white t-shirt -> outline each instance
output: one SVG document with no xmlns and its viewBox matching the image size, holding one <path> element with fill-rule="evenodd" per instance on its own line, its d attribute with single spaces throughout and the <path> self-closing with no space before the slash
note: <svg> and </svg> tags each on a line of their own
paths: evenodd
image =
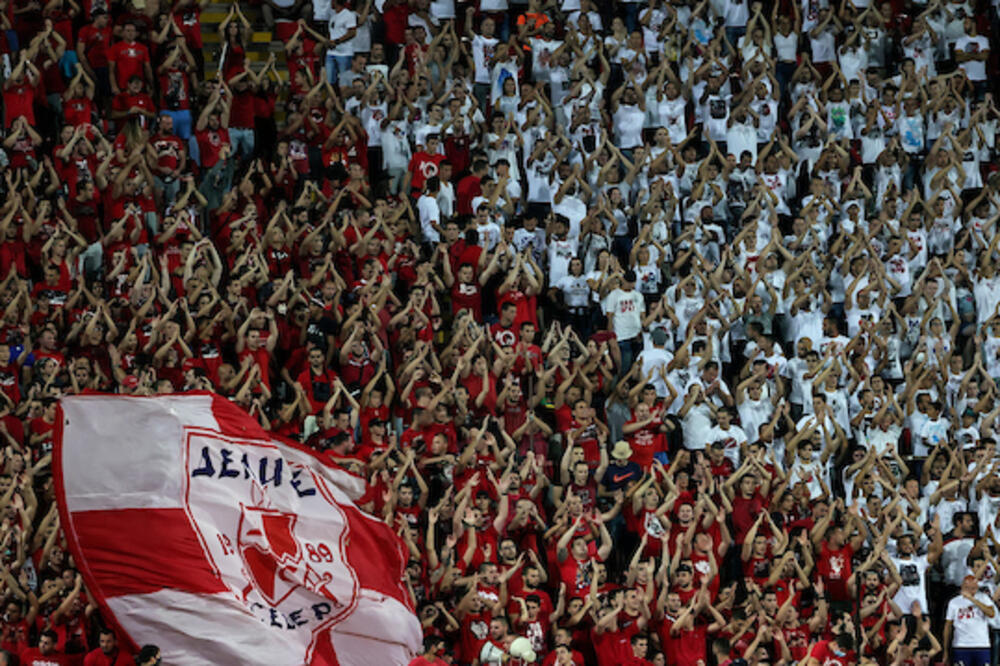
<svg viewBox="0 0 1000 666">
<path fill-rule="evenodd" d="M 532 71 L 532 75 L 535 81 L 544 82 L 549 81 L 552 67 L 552 54 L 562 45 L 562 41 L 540 38 L 531 38 Z"/>
<path fill-rule="evenodd" d="M 809 370 L 808 365 L 804 359 L 797 357 L 788 360 L 783 369 L 781 374 L 790 380 L 790 386 L 789 401 L 794 404 L 803 405 L 808 397 L 811 403 L 812 389 L 812 379 L 806 380 L 805 377 Z M 810 409 L 807 413 L 811 413 Z"/>
<path fill-rule="evenodd" d="M 572 239 L 579 238 L 581 227 L 581 222 L 586 218 L 587 212 L 587 205 L 579 198 L 571 194 L 565 194 L 558 204 L 553 201 L 552 210 L 553 213 L 565 216 L 568 221 L 568 237 Z M 553 186 L 549 188 L 553 195 L 557 192 L 558 186 Z"/>
<path fill-rule="evenodd" d="M 685 450 L 704 450 L 708 441 L 709 433 L 713 427 L 711 421 L 711 409 L 706 401 L 693 405 L 682 420 L 683 439 Z"/>
<path fill-rule="evenodd" d="M 940 518 L 940 528 L 943 533 L 948 533 L 953 529 L 955 516 L 960 513 L 968 511 L 968 502 L 960 496 L 955 500 L 942 499 L 935 505 L 933 514 Z"/>
<path fill-rule="evenodd" d="M 739 467 L 740 463 L 741 446 L 745 446 L 748 442 L 747 433 L 740 427 L 732 424 L 726 431 L 717 425 L 708 432 L 708 443 L 713 443 L 717 441 L 725 441 L 724 454 L 730 459 L 735 467 Z"/>
<path fill-rule="evenodd" d="M 331 0 L 312 0 L 313 12 L 313 20 L 317 22 L 329 21 L 331 10 Z"/>
<path fill-rule="evenodd" d="M 818 454 L 814 454 L 812 460 L 808 462 L 803 462 L 800 456 L 796 455 L 795 459 L 789 467 L 789 474 L 797 483 L 800 481 L 805 482 L 810 494 L 810 499 L 816 499 L 822 496 L 824 492 L 820 480 L 828 487 L 830 486 L 829 468 L 823 465 Z"/>
<path fill-rule="evenodd" d="M 730 110 L 730 95 L 710 94 L 703 107 L 702 121 L 708 136 L 716 141 L 726 141 L 728 128 L 728 121 Z"/>
<path fill-rule="evenodd" d="M 756 162 L 757 156 L 757 130 L 752 124 L 735 122 L 729 127 L 726 134 L 726 139 L 727 143 L 726 150 L 728 153 L 740 158 L 743 152 L 749 152 L 752 158 L 750 162 Z"/>
<path fill-rule="evenodd" d="M 778 61 L 791 63 L 796 61 L 798 42 L 798 33 L 791 32 L 786 36 L 780 33 L 774 33 L 773 40 Z"/>
<path fill-rule="evenodd" d="M 645 310 L 645 301 L 641 294 L 634 289 L 627 292 L 619 288 L 608 294 L 604 306 L 605 313 L 613 315 L 613 328 L 619 342 L 634 339 L 640 334 L 642 329 L 641 320 Z"/>
<path fill-rule="evenodd" d="M 928 613 L 928 607 L 925 580 L 925 575 L 929 565 L 926 555 L 912 555 L 908 558 L 893 557 L 892 561 L 902 579 L 902 583 L 893 600 L 905 613 L 909 613 L 914 601 L 919 602 L 922 614 Z"/>
<path fill-rule="evenodd" d="M 656 389 L 657 396 L 664 399 L 669 393 L 666 383 L 660 373 L 661 367 L 665 374 L 667 366 L 673 358 L 672 353 L 662 348 L 646 348 L 640 355 L 641 368 L 640 370 L 643 380 L 652 369 L 652 376 L 649 381 Z"/>
<path fill-rule="evenodd" d="M 432 225 L 432 223 L 440 224 L 441 218 L 439 205 L 435 197 L 424 194 L 418 200 L 417 205 L 423 237 L 425 242 L 436 244 L 440 242 L 440 236 L 438 232 Z"/>
<path fill-rule="evenodd" d="M 828 26 L 816 37 L 811 37 L 810 41 L 813 62 L 832 62 L 836 60 L 835 36 L 834 31 Z"/>
<path fill-rule="evenodd" d="M 432 19 L 453 19 L 456 17 L 455 10 L 455 0 L 432 0 L 429 6 L 429 9 Z M 434 22 L 439 24 L 439 21 Z"/>
<path fill-rule="evenodd" d="M 555 285 L 562 292 L 564 304 L 568 307 L 584 307 L 588 305 L 591 288 L 587 282 L 586 277 L 582 275 L 578 276 L 566 275 Z"/>
<path fill-rule="evenodd" d="M 880 455 L 890 451 L 896 451 L 899 439 L 902 433 L 901 428 L 896 425 L 890 425 L 886 431 L 878 427 L 865 428 L 865 443 L 867 447 L 873 449 Z"/>
<path fill-rule="evenodd" d="M 774 407 L 770 399 L 762 395 L 760 399 L 755 401 L 748 397 L 745 397 L 738 407 L 738 412 L 740 416 L 740 421 L 746 432 L 750 440 L 754 441 L 759 438 L 759 430 L 762 425 L 769 423 L 770 419 L 773 414 Z"/>
<path fill-rule="evenodd" d="M 916 457 L 927 457 L 930 453 L 930 449 L 935 448 L 940 444 L 948 440 L 948 435 L 949 423 L 947 419 L 940 417 L 935 420 L 925 420 L 921 427 L 919 434 L 919 442 L 915 441 L 913 445 L 913 455 Z"/>
<path fill-rule="evenodd" d="M 646 114 L 641 108 L 635 105 L 621 105 L 614 114 L 613 121 L 614 130 L 618 138 L 618 146 L 623 149 L 630 149 L 643 145 L 642 132 Z"/>
<path fill-rule="evenodd" d="M 407 136 L 407 129 L 408 123 L 404 121 L 391 121 L 381 132 L 381 143 L 383 151 L 383 167 L 387 169 L 404 169 L 408 166 L 412 153 Z"/>
<path fill-rule="evenodd" d="M 659 121 L 663 127 L 667 129 L 673 143 L 678 144 L 682 142 L 687 134 L 685 109 L 687 102 L 681 95 L 672 100 L 665 97 L 657 103 L 657 110 Z"/>
<path fill-rule="evenodd" d="M 496 38 L 482 36 L 477 34 L 472 38 L 472 52 L 474 64 L 475 74 L 474 82 L 480 84 L 490 84 L 490 73 L 491 61 L 493 57 L 495 48 L 498 43 Z"/>
<path fill-rule="evenodd" d="M 441 219 L 444 220 L 450 219 L 454 214 L 457 197 L 454 186 L 451 182 L 441 182 L 439 191 L 436 198 L 440 211 Z"/>
<path fill-rule="evenodd" d="M 349 9 L 344 8 L 332 16 L 329 23 L 329 38 L 331 41 L 343 38 L 351 29 L 357 27 L 357 14 Z M 350 56 L 354 54 L 354 47 L 351 39 L 335 45 L 332 49 L 328 49 L 328 54 L 336 56 Z"/>
<path fill-rule="evenodd" d="M 954 631 L 951 648 L 990 648 L 989 619 L 978 606 L 971 601 L 962 596 L 957 596 L 948 603 L 945 619 L 952 622 Z M 974 596 L 976 600 L 987 606 L 994 606 L 992 601 L 985 593 L 977 592 Z"/>
<path fill-rule="evenodd" d="M 748 3 L 744 0 L 726 0 L 723 5 L 724 9 L 725 24 L 727 28 L 736 27 L 745 27 L 749 18 Z"/>
<path fill-rule="evenodd" d="M 568 274 L 569 265 L 572 258 L 576 256 L 578 249 L 578 243 L 577 239 L 569 237 L 561 240 L 554 237 L 548 242 L 549 277 L 551 285 L 557 285 L 562 278 Z"/>
<path fill-rule="evenodd" d="M 964 36 L 958 39 L 955 44 L 955 51 L 973 54 L 981 53 L 990 49 L 988 38 L 978 35 L 973 37 L 968 36 Z M 986 62 L 978 60 L 969 60 L 959 65 L 965 72 L 970 81 L 982 81 L 986 80 Z"/>
<path fill-rule="evenodd" d="M 944 571 L 946 583 L 956 586 L 960 586 L 965 575 L 967 558 L 974 545 L 974 539 L 968 537 L 949 540 L 944 543 L 941 561 Z"/>
</svg>

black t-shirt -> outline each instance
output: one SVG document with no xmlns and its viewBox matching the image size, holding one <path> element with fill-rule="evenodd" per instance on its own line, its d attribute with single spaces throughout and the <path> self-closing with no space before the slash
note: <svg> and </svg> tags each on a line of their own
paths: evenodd
<svg viewBox="0 0 1000 666">
<path fill-rule="evenodd" d="M 601 485 L 607 490 L 612 492 L 616 490 L 623 489 L 631 482 L 636 482 L 640 480 L 642 476 L 642 469 L 638 464 L 632 461 L 626 461 L 623 465 L 615 460 L 611 460 L 608 466 L 601 481 Z"/>
<path fill-rule="evenodd" d="M 311 320 L 308 325 L 306 336 L 308 341 L 317 347 L 325 351 L 327 350 L 327 336 L 334 336 L 336 333 L 336 325 L 331 317 L 325 315 L 317 320 Z"/>
</svg>

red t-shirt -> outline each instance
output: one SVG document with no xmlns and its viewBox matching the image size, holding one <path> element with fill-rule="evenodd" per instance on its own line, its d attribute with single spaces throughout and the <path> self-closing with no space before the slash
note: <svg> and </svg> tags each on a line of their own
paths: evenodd
<svg viewBox="0 0 1000 666">
<path fill-rule="evenodd" d="M 471 207 L 471 201 L 482 193 L 481 186 L 481 178 L 470 174 L 462 179 L 456 187 L 456 212 L 460 215 L 472 215 L 474 212 Z"/>
<path fill-rule="evenodd" d="M 202 49 L 203 45 L 200 22 L 200 7 L 197 2 L 189 3 L 178 11 L 176 5 L 180 3 L 174 2 L 175 10 L 172 15 L 175 23 L 184 35 L 189 46 L 193 50 L 198 50 Z"/>
<path fill-rule="evenodd" d="M 794 660 L 800 661 L 806 657 L 808 653 L 809 644 L 811 639 L 811 633 L 806 623 L 796 627 L 783 627 L 782 630 L 791 655 Z"/>
<path fill-rule="evenodd" d="M 108 52 L 108 59 L 115 63 L 115 76 L 118 87 L 123 90 L 127 87 L 128 79 L 134 75 L 144 79 L 144 65 L 150 63 L 149 51 L 146 46 L 138 42 L 130 44 L 122 41 L 112 45 Z"/>
<path fill-rule="evenodd" d="M 565 560 L 558 565 L 561 579 L 566 585 L 568 595 L 572 597 L 579 596 L 584 596 L 589 592 L 592 573 L 589 563 L 589 557 L 597 558 L 597 546 L 592 542 L 588 546 L 588 559 L 581 561 L 576 559 L 570 553 Z"/>
<path fill-rule="evenodd" d="M 719 479 L 726 480 L 735 472 L 735 468 L 731 459 L 726 456 L 718 465 L 710 463 L 710 468 L 713 476 Z"/>
<path fill-rule="evenodd" d="M 476 321 L 482 321 L 483 317 L 482 312 L 482 291 L 479 282 L 465 283 L 457 281 L 451 286 L 451 304 L 453 316 L 462 310 L 469 310 Z"/>
<path fill-rule="evenodd" d="M 818 641 L 809 652 L 809 656 L 819 660 L 821 666 L 853 666 L 856 662 L 856 655 L 852 650 L 841 657 L 837 655 L 832 651 L 835 646 L 835 641 Z"/>
<path fill-rule="evenodd" d="M 668 636 L 669 644 L 675 655 L 676 661 L 669 661 L 670 665 L 685 666 L 695 666 L 700 662 L 708 664 L 706 642 L 706 625 L 696 619 L 693 628 L 689 630 L 682 630 L 675 636 Z"/>
<path fill-rule="evenodd" d="M 14 404 L 17 404 L 20 400 L 19 378 L 20 372 L 20 367 L 12 363 L 10 364 L 0 364 L 0 391 L 3 391 Z"/>
<path fill-rule="evenodd" d="M 172 111 L 190 109 L 190 81 L 185 69 L 186 66 L 182 67 L 174 66 L 158 75 L 161 94 L 161 100 L 165 108 Z"/>
<path fill-rule="evenodd" d="M 659 429 L 662 424 L 661 420 L 657 419 L 646 426 L 628 435 L 628 440 L 633 452 L 630 459 L 644 469 L 650 469 L 655 454 L 666 451 L 666 437 Z"/>
<path fill-rule="evenodd" d="M 854 553 L 851 545 L 847 543 L 839 549 L 835 550 L 831 549 L 828 542 L 824 541 L 821 546 L 821 552 L 816 562 L 817 572 L 822 578 L 831 600 L 843 602 L 851 600 L 847 588 L 847 582 L 852 572 L 852 558 Z"/>
<path fill-rule="evenodd" d="M 82 43 L 87 59 L 92 68 L 108 67 L 108 54 L 112 32 L 110 24 L 101 30 L 90 24 L 80 29 L 78 36 L 78 43 Z"/>
<path fill-rule="evenodd" d="M 261 383 L 270 389 L 271 387 L 269 378 L 270 354 L 264 346 L 262 346 L 254 352 L 248 348 L 244 349 L 239 355 L 240 363 L 246 357 L 253 357 L 255 362 L 260 368 L 260 377 Z"/>
<path fill-rule="evenodd" d="M 29 648 L 21 652 L 19 663 L 23 666 L 69 666 L 72 662 L 69 656 L 62 654 L 56 654 L 42 655 L 38 648 Z"/>
<path fill-rule="evenodd" d="M 409 170 L 412 175 L 411 184 L 414 191 L 417 192 L 422 190 L 427 179 L 438 175 L 440 163 L 446 159 L 445 155 L 437 154 L 432 155 L 422 151 L 412 155 L 409 165 Z"/>
<path fill-rule="evenodd" d="M 30 628 L 26 620 L 23 619 L 15 623 L 3 622 L 0 626 L 0 649 L 6 650 L 12 653 L 17 654 L 22 652 L 28 648 L 28 638 L 30 634 Z"/>
<path fill-rule="evenodd" d="M 734 541 L 738 544 L 742 544 L 747 533 L 756 521 L 761 511 L 765 510 L 767 505 L 765 500 L 756 490 L 750 498 L 744 498 L 740 493 L 732 500 L 732 518 L 734 529 Z"/>
<path fill-rule="evenodd" d="M 35 95 L 35 87 L 28 84 L 27 79 L 23 83 L 4 90 L 3 95 L 4 105 L 6 109 L 5 119 L 7 128 L 11 127 L 15 119 L 21 116 L 25 117 L 30 125 L 34 126 L 36 124 L 33 106 Z"/>
<path fill-rule="evenodd" d="M 619 664 L 624 661 L 625 655 L 622 650 L 621 640 L 618 632 L 605 631 L 599 634 L 592 628 L 591 633 L 592 645 L 594 652 L 597 657 L 597 663 L 602 664 Z"/>
<path fill-rule="evenodd" d="M 178 167 L 182 155 L 185 147 L 183 141 L 178 137 L 172 134 L 160 134 L 153 137 L 151 141 L 152 146 L 156 155 L 157 162 L 157 166 L 174 170 Z"/>
<path fill-rule="evenodd" d="M 324 368 L 319 375 L 314 375 L 311 369 L 307 368 L 298 376 L 297 380 L 304 390 L 314 413 L 318 413 L 322 410 L 332 394 L 334 389 L 333 382 L 337 374 Z"/>
<path fill-rule="evenodd" d="M 490 335 L 501 347 L 517 345 L 518 340 L 518 329 L 512 324 L 506 328 L 501 323 L 497 322 L 490 327 Z"/>
<path fill-rule="evenodd" d="M 484 400 L 482 406 L 476 409 L 476 413 L 480 415 L 488 413 L 494 415 L 496 411 L 496 403 L 497 399 L 496 382 L 497 378 L 493 375 L 491 371 L 488 371 L 486 377 L 488 383 Z M 483 390 L 484 380 L 482 376 L 472 372 L 460 382 L 464 385 L 469 393 L 470 397 L 470 403 L 474 403 L 476 399 Z"/>
<path fill-rule="evenodd" d="M 110 657 L 105 655 L 99 647 L 86 655 L 83 662 L 84 666 L 135 666 L 135 663 L 131 656 L 118 650 Z"/>
<path fill-rule="evenodd" d="M 572 649 L 570 658 L 572 666 L 584 666 L 585 662 L 581 653 Z M 542 663 L 542 666 L 554 666 L 557 658 L 557 653 L 552 650 L 545 658 Z"/>
<path fill-rule="evenodd" d="M 63 112 L 66 123 L 75 127 L 84 124 L 91 123 L 95 107 L 92 101 L 85 97 L 75 97 L 64 102 L 63 107 Z"/>
<path fill-rule="evenodd" d="M 489 634 L 489 626 L 492 616 L 489 612 L 484 611 L 476 614 L 469 613 L 461 620 L 460 639 L 456 652 L 460 663 L 470 663 L 478 658 L 481 650 Z"/>
<path fill-rule="evenodd" d="M 230 137 L 227 129 L 220 127 L 215 130 L 207 129 L 197 132 L 196 137 L 199 147 L 202 167 L 209 170 L 219 162 L 222 145 L 230 145 Z"/>
<path fill-rule="evenodd" d="M 388 42 L 394 44 L 399 45 L 404 42 L 409 10 L 409 5 L 405 2 L 398 2 L 390 6 L 387 2 L 383 14 L 383 19 L 385 23 L 386 30 L 385 35 Z"/>
<path fill-rule="evenodd" d="M 447 663 L 436 657 L 431 660 L 427 660 L 424 656 L 418 656 L 409 663 L 408 666 L 447 666 Z"/>
<path fill-rule="evenodd" d="M 514 325 L 519 329 L 522 323 L 527 322 L 533 323 L 537 329 L 539 326 L 537 319 L 537 299 L 534 295 L 530 296 L 519 290 L 511 290 L 498 295 L 498 308 L 507 303 L 513 303 L 517 307 Z"/>
<path fill-rule="evenodd" d="M 156 107 L 152 99 L 148 94 L 141 92 L 137 94 L 133 94 L 126 92 L 122 92 L 114 98 L 113 105 L 113 110 L 120 112 L 127 112 L 133 107 L 152 113 L 156 113 Z M 146 118 L 137 113 L 128 117 L 140 117 L 143 121 L 142 125 L 146 126 Z"/>
<path fill-rule="evenodd" d="M 255 105 L 254 93 L 247 91 L 242 92 L 234 92 L 229 121 L 229 126 L 234 128 L 249 129 L 253 129 L 255 125 L 254 115 Z"/>
<path fill-rule="evenodd" d="M 751 578 L 759 585 L 763 585 L 770 578 L 772 558 L 769 553 L 764 557 L 752 557 L 743 563 L 743 573 L 745 578 Z"/>
</svg>

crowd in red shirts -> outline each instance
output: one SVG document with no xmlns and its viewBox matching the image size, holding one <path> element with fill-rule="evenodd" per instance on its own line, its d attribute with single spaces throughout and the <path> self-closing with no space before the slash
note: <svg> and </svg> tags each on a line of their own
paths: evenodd
<svg viewBox="0 0 1000 666">
<path fill-rule="evenodd" d="M 4 132 L 0 144 L 0 352 L 1 664 L 160 664 L 157 647 L 126 655 L 74 568 L 56 512 L 50 466 L 58 397 L 92 391 L 142 395 L 209 390 L 231 399 L 273 433 L 298 441 L 370 482 L 362 505 L 396 529 L 411 555 L 406 574 L 427 640 L 413 664 L 817 666 L 997 664 L 1000 365 L 1000 185 L 995 167 L 1000 114 L 993 98 L 997 3 L 964 1 L 748 0 L 264 0 L 226 5 L 216 40 L 204 40 L 203 0 L 0 0 Z M 270 52 L 256 47 L 255 31 L 272 33 Z"/>
</svg>

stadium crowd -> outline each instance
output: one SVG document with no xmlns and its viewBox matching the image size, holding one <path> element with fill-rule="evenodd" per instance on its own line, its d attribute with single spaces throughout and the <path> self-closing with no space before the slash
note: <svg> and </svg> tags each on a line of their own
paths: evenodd
<svg viewBox="0 0 1000 666">
<path fill-rule="evenodd" d="M 230 5 L 215 45 L 203 39 L 202 0 L 0 0 L 4 132 L 0 144 L 0 437 L 3 441 L 0 664 L 159 665 L 157 648 L 126 655 L 73 566 L 55 505 L 50 456 L 59 396 L 95 391 L 142 395 L 211 390 L 234 401 L 268 429 L 371 481 L 363 506 L 396 528 L 410 554 L 407 576 L 427 640 L 415 663 L 680 666 L 996 665 L 1000 531 L 1000 266 L 997 76 L 998 3 L 979 0 L 773 0 L 477 0 L 250 0 Z M 254 60 L 253 32 L 267 29 L 281 41 L 285 57 Z"/>
</svg>

